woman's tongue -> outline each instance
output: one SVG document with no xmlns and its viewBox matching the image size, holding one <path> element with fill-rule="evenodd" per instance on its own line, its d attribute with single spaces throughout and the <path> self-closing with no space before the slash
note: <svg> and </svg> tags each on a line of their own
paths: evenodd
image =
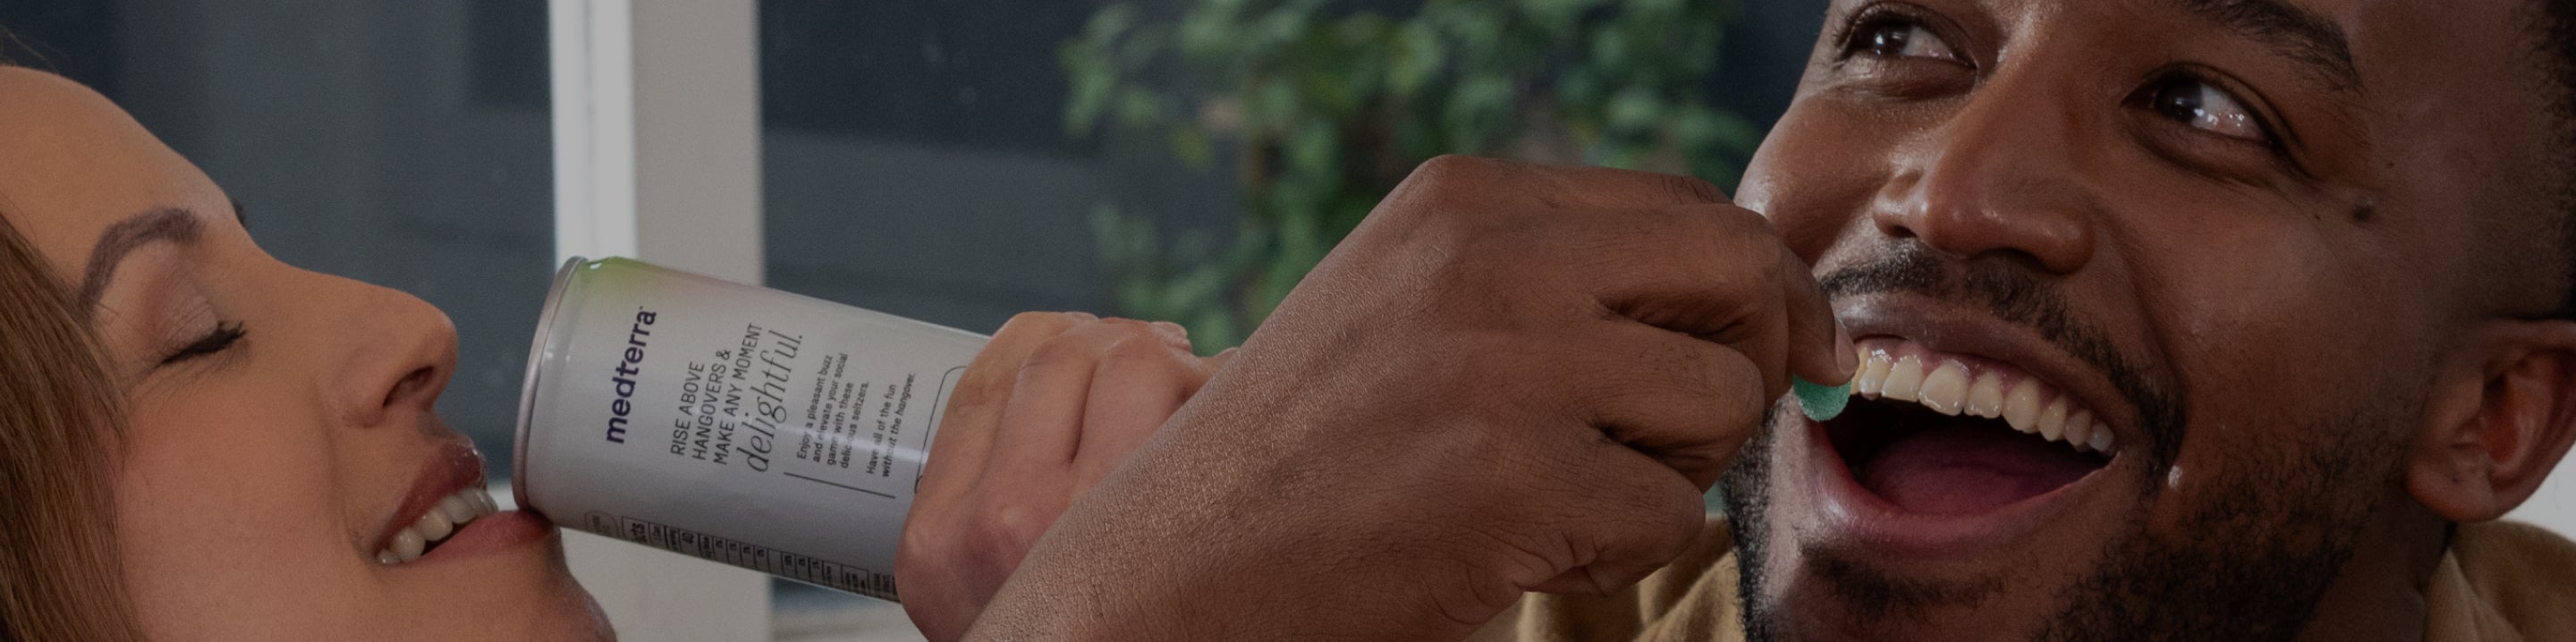
<svg viewBox="0 0 2576 642">
<path fill-rule="evenodd" d="M 1902 437 L 1880 448 L 1861 469 L 1860 485 L 1908 512 L 1935 514 L 1981 514 L 2062 487 L 2101 467 L 2103 462 L 2058 443 L 1984 422 L 1963 422 L 1926 428 Z"/>
</svg>

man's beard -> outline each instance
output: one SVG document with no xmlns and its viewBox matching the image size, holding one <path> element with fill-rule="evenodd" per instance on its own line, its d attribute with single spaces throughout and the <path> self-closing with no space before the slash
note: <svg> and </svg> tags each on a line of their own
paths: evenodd
<svg viewBox="0 0 2576 642">
<path fill-rule="evenodd" d="M 2142 511 L 2129 521 L 2125 535 L 2106 544 L 2088 572 L 2058 599 L 2057 611 L 2032 639 L 2042 641 L 2291 640 L 2306 628 L 2318 602 L 2350 557 L 2384 490 L 2397 482 L 2387 423 L 2413 414 L 2356 413 L 2337 421 L 2317 422 L 2308 433 L 2327 437 L 2299 461 L 2250 468 L 2257 473 L 2222 481 L 2168 533 L 2149 532 Z M 1749 641 L 1764 642 L 1791 638 L 1778 605 L 1767 603 L 1770 491 L 1774 431 L 1768 426 L 1744 449 L 1720 483 L 1738 559 L 1742 622 Z M 1811 552 L 1807 557 L 1844 614 L 1871 621 L 1849 623 L 1857 630 L 1885 630 L 1883 623 L 1925 620 L 1933 608 L 1976 603 L 2007 585 L 1998 578 L 1957 584 L 1907 582 L 1865 561 Z M 2147 482 L 2142 507 L 2160 494 L 2165 485 Z"/>
<path fill-rule="evenodd" d="M 2170 532 L 2151 532 L 2144 509 L 2169 490 L 2163 479 L 2180 455 L 2186 413 L 2179 397 L 2147 380 L 2098 333 L 2071 313 L 2053 291 L 2018 271 L 1969 269 L 1961 274 L 1910 244 L 1875 262 L 1823 278 L 1829 296 L 1901 291 L 1983 303 L 2006 321 L 2024 324 L 2103 371 L 2125 396 L 2138 404 L 2148 442 L 2133 452 L 2147 460 L 2134 483 L 2145 490 L 2121 537 L 2106 543 L 2088 571 L 2057 599 L 2057 611 L 2033 638 L 2040 641 L 2289 640 L 2304 630 L 2322 596 L 2350 558 L 2365 524 L 2397 479 L 2401 429 L 2422 414 L 2421 388 L 2359 398 L 2384 400 L 2304 427 L 2312 440 L 2294 461 L 2237 462 L 2235 477 L 2193 481 L 2208 486 Z M 1792 636 L 1775 604 L 1766 603 L 1771 470 L 1778 422 L 1796 409 L 1783 403 L 1739 454 L 1719 483 L 1739 561 L 1742 620 L 1749 640 L 1763 642 Z M 1937 607 L 1974 604 L 2007 587 L 2001 576 L 1956 583 L 1927 583 L 1887 572 L 1874 560 L 1812 549 L 1803 552 L 1812 573 L 1852 621 L 1846 630 L 1889 630 L 1884 623 L 1922 621 Z"/>
</svg>

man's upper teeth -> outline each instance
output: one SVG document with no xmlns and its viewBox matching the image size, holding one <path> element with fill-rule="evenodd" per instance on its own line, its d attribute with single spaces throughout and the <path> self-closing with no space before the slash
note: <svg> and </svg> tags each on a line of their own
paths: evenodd
<svg viewBox="0 0 2576 642">
<path fill-rule="evenodd" d="M 414 523 L 397 531 L 385 548 L 380 550 L 376 558 L 380 564 L 391 565 L 418 559 L 432 544 L 442 541 L 473 520 L 497 512 L 497 504 L 484 488 L 466 488 L 441 498 Z"/>
<path fill-rule="evenodd" d="M 1983 372 L 1958 359 L 1944 359 L 1930 364 L 1920 355 L 1891 356 L 1885 349 L 1862 349 L 1861 365 L 1853 381 L 1854 394 L 1869 398 L 1914 402 L 1945 415 L 1967 415 L 2004 420 L 2013 429 L 2070 445 L 2077 449 L 2111 454 L 2116 441 L 2107 427 L 2097 422 L 2091 410 L 2033 377 L 2024 374 L 2007 384 L 2007 375 L 1998 368 L 1984 368 Z"/>
</svg>

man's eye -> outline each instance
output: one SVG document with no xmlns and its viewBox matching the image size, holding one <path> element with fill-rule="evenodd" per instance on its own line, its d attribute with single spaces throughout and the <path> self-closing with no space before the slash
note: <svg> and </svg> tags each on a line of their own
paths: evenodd
<svg viewBox="0 0 2576 642">
<path fill-rule="evenodd" d="M 238 322 L 221 322 L 213 331 L 182 348 L 163 360 L 160 364 L 165 366 L 182 362 L 192 359 L 218 353 L 233 346 L 247 334 Z"/>
<path fill-rule="evenodd" d="M 2268 146 L 2273 143 L 2273 137 L 2259 115 L 2234 96 L 2203 80 L 2185 77 L 2163 81 L 2149 89 L 2146 106 L 2160 115 L 2191 127 L 2228 137 Z"/>
<path fill-rule="evenodd" d="M 1937 34 L 1920 23 L 1902 19 L 1882 18 L 1861 25 L 1847 44 L 1846 55 L 1864 53 L 1878 58 L 1895 59 L 1917 58 L 1954 62 L 1962 60 L 1953 48 Z"/>
</svg>

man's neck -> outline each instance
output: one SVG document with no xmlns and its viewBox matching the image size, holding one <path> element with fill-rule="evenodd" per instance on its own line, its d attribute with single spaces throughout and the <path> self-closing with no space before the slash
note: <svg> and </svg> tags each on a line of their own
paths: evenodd
<svg viewBox="0 0 2576 642">
<path fill-rule="evenodd" d="M 2308 627 L 2298 639 L 2304 642 L 2384 640 L 2424 641 L 2428 616 L 2427 587 L 2446 552 L 2451 525 L 2408 498 L 2397 498 L 2391 507 L 2376 512 L 2342 571 L 2318 603 Z"/>
</svg>

